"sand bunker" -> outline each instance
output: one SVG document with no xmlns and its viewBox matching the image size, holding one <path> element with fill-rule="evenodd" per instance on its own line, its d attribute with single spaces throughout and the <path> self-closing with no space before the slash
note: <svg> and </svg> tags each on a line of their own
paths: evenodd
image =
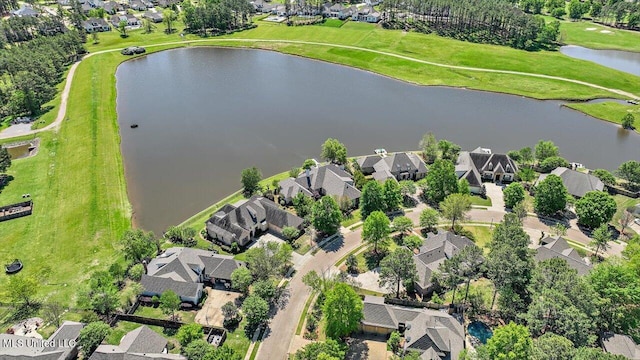
<svg viewBox="0 0 640 360">
<path fill-rule="evenodd" d="M 600 33 L 607 34 L 612 33 L 612 31 L 606 30 L 601 30 Z"/>
<path fill-rule="evenodd" d="M 593 31 L 598 29 L 594 27 L 589 27 L 591 28 L 587 28 L 584 30 L 589 31 Z"/>
</svg>

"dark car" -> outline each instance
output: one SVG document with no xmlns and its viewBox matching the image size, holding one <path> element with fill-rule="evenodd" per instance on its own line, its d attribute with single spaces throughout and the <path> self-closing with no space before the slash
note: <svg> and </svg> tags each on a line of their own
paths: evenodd
<svg viewBox="0 0 640 360">
<path fill-rule="evenodd" d="M 133 47 L 128 47 L 123 49 L 121 52 L 124 55 L 128 55 L 141 54 L 146 52 L 146 49 L 143 47 L 131 46 Z"/>
</svg>

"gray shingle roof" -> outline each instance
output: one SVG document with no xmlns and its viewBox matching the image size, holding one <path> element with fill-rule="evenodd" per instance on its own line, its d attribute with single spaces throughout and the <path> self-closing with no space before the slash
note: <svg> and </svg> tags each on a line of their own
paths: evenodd
<svg viewBox="0 0 640 360">
<path fill-rule="evenodd" d="M 426 165 L 418 155 L 406 152 L 399 152 L 397 153 L 393 153 L 385 157 L 381 157 L 378 155 L 374 155 L 358 158 L 357 161 L 363 173 L 366 175 L 372 174 L 376 180 L 382 180 L 388 178 L 390 173 L 395 177 L 402 173 L 417 174 L 426 174 L 427 170 Z M 378 173 L 383 173 L 381 174 L 375 175 Z"/>
<path fill-rule="evenodd" d="M 197 283 L 181 281 L 177 281 L 170 278 L 151 276 L 144 274 L 141 279 L 140 283 L 145 292 L 155 294 L 161 294 L 168 290 L 171 290 L 181 297 L 184 298 L 194 298 L 198 296 L 198 293 L 202 291 L 203 286 L 201 283 Z"/>
<path fill-rule="evenodd" d="M 152 359 L 183 360 L 186 358 L 181 355 L 164 353 L 167 343 L 166 339 L 149 328 L 143 325 L 127 333 L 121 340 L 119 346 L 107 345 L 100 345 L 92 355 L 89 360 L 136 360 Z"/>
<path fill-rule="evenodd" d="M 604 333 L 601 339 L 602 345 L 605 351 L 609 353 L 617 355 L 621 355 L 629 359 L 636 360 L 640 360 L 640 346 L 636 344 L 632 338 L 626 335 L 617 334 L 611 333 Z"/>
<path fill-rule="evenodd" d="M 299 191 L 308 196 L 313 196 L 315 193 L 320 194 L 340 197 L 345 196 L 352 200 L 358 199 L 361 195 L 359 190 L 354 187 L 351 175 L 335 164 L 331 164 L 322 166 L 315 167 L 303 172 L 295 179 L 286 179 L 280 182 L 281 192 L 288 200 L 292 199 Z"/>
<path fill-rule="evenodd" d="M 430 286 L 432 273 L 437 270 L 438 266 L 447 259 L 451 258 L 459 252 L 465 247 L 474 244 L 472 241 L 465 237 L 456 235 L 447 231 L 441 231 L 437 234 L 430 234 L 425 240 L 422 246 L 418 249 L 418 254 L 413 256 L 414 261 L 418 272 L 418 278 L 417 283 L 424 289 Z"/>
<path fill-rule="evenodd" d="M 0 334 L 0 355 L 0 359 L 14 359 L 61 360 L 66 359 L 71 352 L 73 348 L 68 346 L 70 340 L 76 340 L 83 326 L 80 322 L 65 321 L 49 338 L 46 344 L 35 339 L 17 335 L 9 334 Z M 19 341 L 30 346 L 19 346 Z M 1 344 L 15 344 L 12 346 L 2 346 Z M 56 346 L 49 346 L 45 348 L 44 344 Z"/>
<path fill-rule="evenodd" d="M 591 270 L 592 266 L 585 261 L 578 253 L 577 251 L 570 246 L 564 238 L 560 237 L 556 238 L 547 237 L 541 241 L 543 245 L 536 249 L 535 260 L 539 262 L 553 258 L 557 258 L 565 260 L 569 266 L 577 271 L 579 275 L 585 275 Z"/>
<path fill-rule="evenodd" d="M 562 180 L 569 194 L 579 198 L 583 197 L 588 191 L 602 191 L 604 188 L 604 183 L 596 177 L 592 175 L 569 169 L 565 167 L 558 167 L 550 173 L 559 176 Z M 550 174 L 541 174 L 535 185 L 546 178 Z"/>
<path fill-rule="evenodd" d="M 458 355 L 464 346 L 464 330 L 461 324 L 447 313 L 430 309 L 410 308 L 385 304 L 383 298 L 371 296 L 365 296 L 363 310 L 364 317 L 361 324 L 396 330 L 401 322 L 412 327 L 406 331 L 405 335 L 411 338 L 407 349 L 439 355 L 431 359 L 458 359 Z"/>
</svg>

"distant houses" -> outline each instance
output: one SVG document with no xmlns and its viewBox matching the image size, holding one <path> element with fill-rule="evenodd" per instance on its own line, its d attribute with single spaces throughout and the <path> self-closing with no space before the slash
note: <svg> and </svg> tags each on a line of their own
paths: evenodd
<svg viewBox="0 0 640 360">
<path fill-rule="evenodd" d="M 378 335 L 388 335 L 395 331 L 403 332 L 406 340 L 406 350 L 421 352 L 420 359 L 443 360 L 458 360 L 460 352 L 464 349 L 465 332 L 462 324 L 452 316 L 444 312 L 430 309 L 414 308 L 385 304 L 383 297 L 365 296 L 363 307 L 364 318 L 361 320 L 360 329 L 363 333 Z"/>
<path fill-rule="evenodd" d="M 159 12 L 147 11 L 143 14 L 143 18 L 150 20 L 150 21 L 155 23 L 159 23 L 163 21 L 163 14 Z"/>
<path fill-rule="evenodd" d="M 563 167 L 558 167 L 551 172 L 550 174 L 557 175 L 561 178 L 564 185 L 567 189 L 568 193 L 576 198 L 582 198 L 587 192 L 594 191 L 604 191 L 604 184 L 600 179 L 593 175 L 570 169 Z M 549 174 L 545 174 L 541 174 L 536 183 L 536 185 L 547 177 Z"/>
<path fill-rule="evenodd" d="M 111 31 L 111 26 L 107 23 L 105 19 L 101 18 L 90 18 L 82 22 L 83 27 L 87 33 L 102 32 Z"/>
<path fill-rule="evenodd" d="M 474 243 L 466 237 L 457 235 L 451 232 L 445 231 L 441 231 L 437 234 L 431 234 L 425 239 L 423 244 L 413 257 L 414 262 L 416 266 L 418 278 L 414 283 L 414 287 L 417 293 L 424 297 L 436 290 L 431 280 L 433 273 L 437 271 L 440 264 L 456 255 L 466 246 L 474 245 Z"/>
<path fill-rule="evenodd" d="M 364 175 L 372 175 L 375 180 L 384 181 L 391 178 L 394 178 L 399 181 L 404 180 L 412 180 L 416 181 L 425 177 L 427 172 L 427 168 L 423 160 L 417 154 L 406 152 L 399 152 L 387 156 L 373 155 L 358 158 L 357 162 L 361 170 Z"/>
<path fill-rule="evenodd" d="M 208 251 L 197 249 L 177 247 L 167 249 L 164 253 L 153 259 L 146 266 L 146 273 L 141 277 L 141 284 L 143 289 L 142 296 L 150 297 L 159 296 L 167 290 L 172 290 L 185 302 L 197 304 L 202 296 L 204 283 L 220 283 L 232 287 L 231 274 L 235 269 L 244 266 L 243 262 L 234 260 L 232 256 L 222 255 Z"/>
<path fill-rule="evenodd" d="M 116 15 L 113 15 L 110 20 L 111 24 L 115 27 L 117 28 L 119 25 L 121 21 L 126 21 L 126 26 L 129 28 L 133 28 L 141 26 L 141 23 L 139 19 L 135 16 L 131 14 L 126 14 L 118 15 L 120 14 Z"/>
<path fill-rule="evenodd" d="M 249 199 L 242 201 L 233 205 L 228 204 L 224 206 L 211 217 L 205 224 L 207 233 L 210 238 L 230 246 L 235 243 L 241 246 L 245 246 L 249 244 L 256 235 L 269 231 L 272 231 L 278 235 L 282 235 L 282 229 L 285 227 L 292 227 L 301 230 L 304 220 L 297 216 L 282 209 L 274 202 L 266 198 L 259 196 L 254 196 Z"/>
<path fill-rule="evenodd" d="M 29 5 L 22 5 L 19 9 L 12 11 L 11 10 L 11 15 L 17 17 L 38 17 L 40 14 L 40 12 Z"/>
<path fill-rule="evenodd" d="M 535 260 L 539 262 L 553 258 L 557 258 L 565 260 L 569 266 L 577 271 L 579 275 L 585 275 L 591 270 L 592 266 L 581 257 L 575 249 L 571 247 L 565 239 L 561 237 L 545 237 L 540 242 L 541 246 L 536 249 Z"/>
<path fill-rule="evenodd" d="M 366 5 L 356 11 L 352 15 L 352 20 L 355 21 L 365 22 L 372 23 L 378 23 L 381 19 L 381 13 L 375 9 L 372 5 Z"/>
<path fill-rule="evenodd" d="M 303 172 L 296 178 L 290 178 L 283 180 L 279 183 L 281 202 L 284 204 L 290 204 L 295 196 L 299 193 L 312 197 L 316 200 L 323 196 L 333 196 L 338 199 L 343 198 L 348 198 L 354 208 L 358 205 L 361 193 L 355 186 L 352 176 L 340 167 L 334 164 L 321 166 L 315 166 Z"/>
<path fill-rule="evenodd" d="M 508 155 L 492 153 L 490 149 L 479 147 L 469 152 L 465 151 L 460 152 L 455 167 L 455 171 L 459 179 L 466 179 L 469 184 L 470 191 L 475 194 L 484 194 L 485 192 L 483 185 L 483 181 L 502 182 L 511 182 L 515 180 L 518 169 L 517 165 Z"/>
</svg>

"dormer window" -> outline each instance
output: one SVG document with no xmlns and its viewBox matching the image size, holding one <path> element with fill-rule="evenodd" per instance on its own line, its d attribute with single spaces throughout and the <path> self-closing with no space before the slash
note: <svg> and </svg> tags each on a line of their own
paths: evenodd
<svg viewBox="0 0 640 360">
<path fill-rule="evenodd" d="M 493 163 L 489 163 L 489 170 L 493 170 Z"/>
<path fill-rule="evenodd" d="M 511 167 L 508 163 L 506 166 L 506 172 L 512 172 Z"/>
</svg>

